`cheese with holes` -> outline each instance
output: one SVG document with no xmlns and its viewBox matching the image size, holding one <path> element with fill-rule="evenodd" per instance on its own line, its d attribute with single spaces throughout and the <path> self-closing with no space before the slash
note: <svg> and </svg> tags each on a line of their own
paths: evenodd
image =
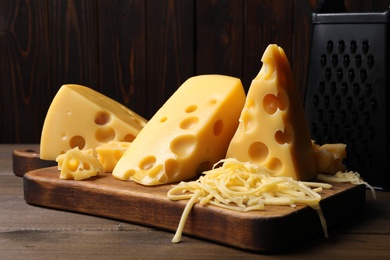
<svg viewBox="0 0 390 260">
<path fill-rule="evenodd" d="M 90 149 L 83 151 L 76 147 L 69 150 L 64 154 L 57 156 L 56 160 L 58 164 L 58 168 L 60 171 L 60 179 L 65 179 L 82 180 L 87 179 L 91 177 L 96 176 L 105 172 L 103 165 L 89 152 L 93 150 Z"/>
<path fill-rule="evenodd" d="M 344 164 L 344 160 L 346 157 L 346 144 L 340 143 L 328 144 L 318 145 L 313 142 L 313 149 L 315 154 L 317 165 L 317 169 L 318 173 L 327 174 L 331 174 L 331 175 L 335 174 L 340 171 L 346 171 L 346 167 Z"/>
<path fill-rule="evenodd" d="M 203 75 L 190 78 L 179 87 L 177 91 L 173 94 L 144 127 L 117 164 L 113 171 L 113 176 L 122 180 L 132 180 L 147 186 L 170 183 L 189 179 L 201 172 L 211 168 L 213 164 L 224 158 L 230 141 L 237 129 L 239 117 L 245 101 L 245 92 L 240 79 L 221 75 Z"/>
<path fill-rule="evenodd" d="M 95 149 L 97 154 L 97 157 L 100 162 L 103 166 L 105 170 L 105 172 L 112 172 L 114 168 L 119 160 L 127 150 L 131 144 L 131 142 L 130 142 L 109 141 L 108 143 L 100 145 Z"/>
<path fill-rule="evenodd" d="M 147 121 L 136 113 L 119 103 L 96 91 L 85 86 L 68 84 L 61 87 L 54 98 L 50 106 L 45 119 L 41 135 L 40 148 L 40 155 L 41 159 L 50 160 L 55 160 L 58 155 L 64 153 L 68 150 L 77 147 L 81 149 L 87 149 L 94 148 L 104 143 L 111 141 L 133 141 Z"/>
<path fill-rule="evenodd" d="M 226 157 L 235 158 L 242 162 L 249 161 L 261 165 L 273 171 L 275 176 L 289 176 L 296 180 L 311 180 L 317 176 L 316 162 L 312 147 L 310 135 L 304 114 L 303 105 L 295 85 L 292 71 L 287 58 L 283 49 L 275 44 L 271 44 L 267 48 L 262 57 L 263 66 L 249 88 L 245 105 L 240 117 L 240 124 L 229 146 Z"/>
</svg>

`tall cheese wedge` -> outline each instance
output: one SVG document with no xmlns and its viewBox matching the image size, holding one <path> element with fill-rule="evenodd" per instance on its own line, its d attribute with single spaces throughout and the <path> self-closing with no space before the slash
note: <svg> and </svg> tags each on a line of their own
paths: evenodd
<svg viewBox="0 0 390 260">
<path fill-rule="evenodd" d="M 263 65 L 260 71 L 252 82 L 248 92 L 245 105 L 240 117 L 240 124 L 229 146 L 226 158 L 232 157 L 244 162 L 250 161 L 266 167 L 274 172 L 275 176 L 289 176 L 296 180 L 311 180 L 317 176 L 316 162 L 309 132 L 304 114 L 303 105 L 295 85 L 292 71 L 284 51 L 281 47 L 271 44 L 266 49 L 262 58 Z"/>
<path fill-rule="evenodd" d="M 40 148 L 40 155 L 41 159 L 50 160 L 55 160 L 58 155 L 63 154 L 68 150 L 77 147 L 82 150 L 93 148 L 110 141 L 133 141 L 143 127 L 148 121 L 121 104 L 94 90 L 84 86 L 78 85 L 68 84 L 61 87 L 54 98 L 50 106 L 45 119 L 41 135 Z"/>
<path fill-rule="evenodd" d="M 156 113 L 145 126 L 116 165 L 113 171 L 113 176 L 122 180 L 132 180 L 147 186 L 165 184 L 189 179 L 196 176 L 200 172 L 211 168 L 214 163 L 225 157 L 228 146 L 238 126 L 238 120 L 245 101 L 245 92 L 239 78 L 220 75 L 203 75 L 188 78 Z"/>
</svg>

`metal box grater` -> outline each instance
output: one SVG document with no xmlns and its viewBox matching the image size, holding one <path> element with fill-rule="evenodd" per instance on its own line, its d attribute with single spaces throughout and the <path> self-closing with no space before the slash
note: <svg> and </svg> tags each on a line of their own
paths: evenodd
<svg viewBox="0 0 390 260">
<path fill-rule="evenodd" d="M 390 190 L 390 171 L 388 142 L 387 129 L 390 83 L 390 31 L 389 27 L 390 19 L 390 9 L 382 13 L 323 13 L 315 12 L 312 17 L 313 29 L 306 90 L 304 101 L 305 112 L 312 137 L 317 144 L 332 143 L 345 143 L 347 147 L 347 157 L 345 163 L 348 170 L 357 171 L 369 184 L 377 189 Z"/>
</svg>

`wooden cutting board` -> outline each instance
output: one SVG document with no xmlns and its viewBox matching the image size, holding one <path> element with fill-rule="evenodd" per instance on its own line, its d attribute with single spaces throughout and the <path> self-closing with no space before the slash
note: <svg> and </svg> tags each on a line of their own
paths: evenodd
<svg viewBox="0 0 390 260">
<path fill-rule="evenodd" d="M 177 228 L 181 216 L 187 201 L 170 201 L 166 195 L 171 186 L 165 185 L 154 187 L 146 187 L 133 182 L 114 179 L 109 173 L 83 181 L 65 180 L 59 179 L 59 173 L 56 167 L 48 167 L 27 172 L 23 177 L 24 181 L 24 196 L 27 203 L 51 208 L 94 215 L 154 227 L 172 232 L 172 237 Z M 315 236 L 325 236 L 316 211 L 307 206 L 299 205 L 295 208 L 287 206 L 266 206 L 263 211 L 241 213 L 224 209 L 209 205 L 205 206 L 195 204 L 188 217 L 183 234 L 204 239 L 242 249 L 260 252 L 276 252 L 286 250 L 303 244 Z M 329 228 L 330 229 L 362 213 L 364 209 L 365 199 L 365 186 L 345 184 L 334 184 L 333 189 L 322 192 L 321 206 Z"/>
</svg>

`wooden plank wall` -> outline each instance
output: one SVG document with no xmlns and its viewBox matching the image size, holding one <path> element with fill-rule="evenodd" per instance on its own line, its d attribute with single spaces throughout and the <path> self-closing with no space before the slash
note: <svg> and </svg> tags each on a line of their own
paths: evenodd
<svg viewBox="0 0 390 260">
<path fill-rule="evenodd" d="M 0 143 L 38 143 L 45 115 L 54 96 L 62 84 L 73 83 L 88 86 L 122 103 L 148 120 L 173 92 L 189 77 L 201 74 L 216 73 L 240 77 L 246 89 L 261 67 L 260 57 L 269 43 L 277 43 L 285 49 L 295 74 L 299 91 L 304 94 L 308 54 L 310 49 L 311 23 L 311 13 L 316 4 L 316 0 L 166 0 L 17 0 L 0 0 Z M 385 11 L 390 5 L 389 1 L 345 0 L 348 11 Z"/>
</svg>

